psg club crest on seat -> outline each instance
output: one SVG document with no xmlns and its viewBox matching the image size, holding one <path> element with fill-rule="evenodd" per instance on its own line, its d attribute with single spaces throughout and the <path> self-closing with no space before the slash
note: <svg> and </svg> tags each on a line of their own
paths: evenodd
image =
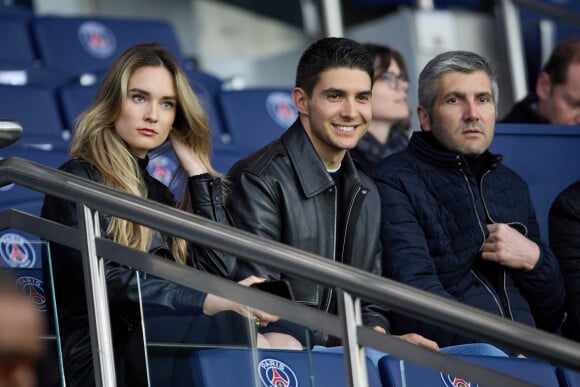
<svg viewBox="0 0 580 387">
<path fill-rule="evenodd" d="M 156 179 L 162 182 L 164 185 L 169 186 L 172 181 L 173 176 L 174 172 L 178 167 L 174 160 L 162 154 L 150 159 L 147 168 L 150 174 Z"/>
<path fill-rule="evenodd" d="M 441 373 L 440 372 L 441 378 L 445 387 L 478 387 L 478 385 L 477 384 L 473 384 L 470 382 L 464 379 L 445 374 Z"/>
<path fill-rule="evenodd" d="M 22 276 L 17 279 L 16 283 L 20 288 L 25 295 L 30 299 L 38 311 L 42 311 L 43 312 L 47 310 L 46 299 L 43 285 L 43 281 L 35 277 L 31 276 Z"/>
<path fill-rule="evenodd" d="M 100 23 L 92 21 L 89 21 L 82 23 L 78 30 L 78 36 L 81 43 L 86 50 L 93 56 L 100 59 L 105 59 L 110 57 L 116 52 L 116 41 L 115 36 L 109 28 Z"/>
<path fill-rule="evenodd" d="M 262 384 L 265 387 L 298 387 L 298 380 L 293 370 L 289 366 L 282 362 L 274 359 L 263 359 L 258 366 L 259 373 Z"/>
<path fill-rule="evenodd" d="M 278 125 L 284 129 L 286 129 L 292 125 L 298 116 L 297 110 L 292 101 L 290 94 L 283 92 L 274 92 L 269 94 L 266 101 L 267 110 L 270 116 Z"/>
<path fill-rule="evenodd" d="M 31 243 L 27 239 L 20 235 L 15 233 L 7 233 L 0 236 L 0 254 L 3 260 L 9 267 L 16 268 L 33 268 L 36 262 L 36 253 Z"/>
</svg>

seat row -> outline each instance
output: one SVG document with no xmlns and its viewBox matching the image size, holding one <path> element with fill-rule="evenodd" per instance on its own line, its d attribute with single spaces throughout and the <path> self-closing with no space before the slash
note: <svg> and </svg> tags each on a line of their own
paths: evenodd
<svg viewBox="0 0 580 387">
<path fill-rule="evenodd" d="M 194 385 L 200 387 L 224 385 L 304 386 L 347 386 L 343 355 L 338 353 L 316 352 L 311 353 L 279 350 L 262 350 L 254 351 L 247 349 L 210 349 L 193 352 L 189 360 Z M 367 372 L 370 387 L 437 386 L 445 387 L 456 386 L 475 386 L 488 384 L 474 380 L 426 368 L 410 362 L 401 360 L 392 356 L 385 355 L 376 364 L 367 359 Z M 532 384 L 545 387 L 567 387 L 580 386 L 580 373 L 563 367 L 556 367 L 544 361 L 528 358 L 508 358 L 485 356 L 457 356 L 457 358 Z M 151 368 L 151 372 L 155 372 L 154 363 Z"/>
</svg>

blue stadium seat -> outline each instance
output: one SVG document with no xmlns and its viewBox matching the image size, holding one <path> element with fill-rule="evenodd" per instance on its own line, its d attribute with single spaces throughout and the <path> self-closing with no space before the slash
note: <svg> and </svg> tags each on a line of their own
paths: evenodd
<svg viewBox="0 0 580 387">
<path fill-rule="evenodd" d="M 58 108 L 57 101 L 51 89 L 41 87 L 0 85 L 0 116 L 4 118 L 18 121 L 23 129 L 23 135 L 19 142 L 13 145 L 22 148 L 35 148 L 49 150 L 63 150 L 67 148 L 70 133 L 64 130 Z"/>
<path fill-rule="evenodd" d="M 194 386 L 199 387 L 230 386 L 315 386 L 326 386 L 339 387 L 347 385 L 343 356 L 341 354 L 314 352 L 279 350 L 256 350 L 257 364 L 253 364 L 254 356 L 253 350 L 247 349 L 209 349 L 194 352 L 191 358 Z M 374 387 L 381 386 L 378 372 L 371 362 L 367 361 L 369 380 L 369 386 Z M 254 381 L 254 377 L 260 379 Z"/>
<path fill-rule="evenodd" d="M 569 185 L 579 179 L 580 157 L 580 126 L 531 125 L 527 124 L 497 124 L 493 141 L 490 151 L 503 154 L 503 163 L 517 172 L 528 184 L 533 202 L 535 206 L 542 239 L 548 241 L 548 213 L 551 205 L 556 196 Z"/>
<path fill-rule="evenodd" d="M 41 203 L 44 198 L 44 194 L 38 191 L 16 184 L 10 184 L 0 187 L 0 210 L 14 208 L 31 213 L 39 216 Z M 57 168 L 70 158 L 68 152 L 64 151 L 45 151 L 34 149 L 23 149 L 15 146 L 15 145 L 0 149 L 0 159 L 11 157 L 19 157 L 33 161 L 53 168 Z"/>
<path fill-rule="evenodd" d="M 62 85 L 57 91 L 58 99 L 60 107 L 62 114 L 64 127 L 72 133 L 74 128 L 74 123 L 79 114 L 83 112 L 91 103 L 94 99 L 98 90 L 98 84 L 84 85 L 77 82 L 73 82 Z"/>
<path fill-rule="evenodd" d="M 32 34 L 37 46 L 40 59 L 45 66 L 74 75 L 85 73 L 98 73 L 108 68 L 113 61 L 126 49 L 135 44 L 151 42 L 158 42 L 182 60 L 182 53 L 175 33 L 171 25 L 166 22 L 158 20 L 132 19 L 105 17 L 64 17 L 47 16 L 33 18 L 31 22 Z"/>
<path fill-rule="evenodd" d="M 0 231 L 0 269 L 19 270 L 34 270 L 41 269 L 41 251 L 42 249 L 40 240 L 37 236 L 11 229 Z M 39 275 L 35 271 L 34 275 Z"/>
<path fill-rule="evenodd" d="M 384 356 L 379 362 L 378 368 L 380 373 L 383 386 L 388 387 L 421 386 L 440 387 L 457 386 L 474 386 L 478 385 L 467 380 L 419 366 L 410 362 L 405 362 L 401 365 L 401 360 L 391 356 Z M 546 362 L 535 359 L 528 359 L 482 356 L 460 356 L 461 359 L 469 361 L 490 369 L 524 380 L 543 387 L 558 387 L 559 385 L 555 367 Z"/>
<path fill-rule="evenodd" d="M 580 372 L 571 370 L 566 368 L 557 367 L 556 371 L 561 387 L 580 387 Z"/>
<path fill-rule="evenodd" d="M 253 88 L 241 90 L 223 91 L 219 97 L 219 101 L 224 123 L 225 130 L 232 135 L 232 140 L 241 150 L 248 151 L 256 150 L 280 136 L 297 118 L 297 111 L 291 99 L 291 90 L 282 88 Z"/>
<path fill-rule="evenodd" d="M 25 295 L 29 297 L 35 307 L 43 316 L 43 318 L 47 318 L 46 314 L 47 310 L 47 301 L 44 289 L 44 285 L 42 273 L 42 270 L 37 268 L 33 269 L 8 269 L 0 268 L 0 270 L 8 271 L 13 277 L 16 284 Z"/>
<path fill-rule="evenodd" d="M 0 63 L 16 63 L 33 65 L 37 60 L 32 39 L 30 35 L 27 19 L 15 18 L 10 16 L 6 16 L 0 13 L 0 38 Z"/>
<path fill-rule="evenodd" d="M 18 86 L 26 86 L 42 87 L 54 90 L 61 85 L 69 81 L 70 77 L 69 75 L 61 72 L 52 70 L 42 67 L 21 63 L 8 63 L 2 62 L 0 65 L 0 84 Z"/>
<path fill-rule="evenodd" d="M 30 6 L 21 5 L 9 0 L 7 1 L 0 1 L 0 17 L 8 17 L 21 20 L 26 20 L 34 16 L 34 12 Z"/>
</svg>

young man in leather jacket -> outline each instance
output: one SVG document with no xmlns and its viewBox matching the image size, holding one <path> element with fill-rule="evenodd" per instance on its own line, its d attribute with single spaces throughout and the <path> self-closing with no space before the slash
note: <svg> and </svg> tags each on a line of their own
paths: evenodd
<svg viewBox="0 0 580 387">
<path fill-rule="evenodd" d="M 371 91 L 373 83 L 373 62 L 363 46 L 349 39 L 341 38 L 324 38 L 311 45 L 303 54 L 299 62 L 292 96 L 300 117 L 281 137 L 234 165 L 230 171 L 231 193 L 226 204 L 237 227 L 267 238 L 376 274 L 380 274 L 381 252 L 379 237 L 380 221 L 380 203 L 376 188 L 372 180 L 355 165 L 348 153 L 365 133 L 371 120 Z M 288 280 L 297 301 L 330 313 L 335 313 L 337 307 L 335 290 L 261 266 L 238 260 L 237 279 L 251 274 L 273 280 L 282 278 Z M 385 309 L 379 306 L 366 304 L 363 309 L 363 323 L 383 333 L 390 331 Z M 402 338 L 437 350 L 437 343 L 409 333 Z M 314 344 L 329 346 L 339 344 L 322 332 L 314 332 Z M 296 332 L 279 324 L 269 324 L 269 329 L 292 335 Z"/>
</svg>

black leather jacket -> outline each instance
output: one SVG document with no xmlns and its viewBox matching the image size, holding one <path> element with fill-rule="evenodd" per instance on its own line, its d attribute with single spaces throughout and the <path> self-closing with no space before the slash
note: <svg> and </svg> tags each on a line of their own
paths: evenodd
<svg viewBox="0 0 580 387">
<path fill-rule="evenodd" d="M 564 336 L 580 342 L 580 179 L 558 194 L 550 209 L 549 216 L 549 235 L 550 245 L 560 264 L 566 289 L 567 318 L 563 327 Z"/>
<path fill-rule="evenodd" d="M 56 244 L 51 244 L 50 248 L 55 284 L 55 289 L 65 365 L 69 384 L 75 386 L 76 375 L 92 368 L 85 289 L 82 266 L 82 259 L 79 251 Z M 140 319 L 138 289 L 136 272 L 113 262 L 106 262 L 107 287 L 109 296 L 109 306 L 116 353 L 134 329 L 138 329 Z M 201 315 L 206 294 L 141 272 L 139 278 L 145 313 L 168 314 L 188 316 Z M 225 211 L 221 202 L 221 180 L 207 174 L 193 177 L 188 179 L 194 213 L 222 223 L 228 223 Z M 188 264 L 206 271 L 225 276 L 229 275 L 235 266 L 235 257 L 226 254 L 190 244 Z M 43 217 L 74 227 L 79 227 L 75 203 L 54 197 L 46 196 L 41 213 Z M 146 169 L 148 158 L 139 161 L 149 193 L 149 199 L 170 205 L 176 205 L 173 196 L 167 187 L 149 175 Z M 59 168 L 65 171 L 95 181 L 101 180 L 98 172 L 87 163 L 78 159 L 72 159 Z M 156 232 L 149 251 L 154 254 L 173 260 L 167 236 Z M 106 235 L 106 229 L 110 219 L 108 215 L 100 214 L 101 235 Z M 43 265 L 45 278 L 49 278 L 45 254 Z"/>
<path fill-rule="evenodd" d="M 229 174 L 232 192 L 225 205 L 238 227 L 266 238 L 284 243 L 300 249 L 380 275 L 381 250 L 379 241 L 380 221 L 380 202 L 374 182 L 356 168 L 348 152 L 341 164 L 344 170 L 345 208 L 337 208 L 337 194 L 333 178 L 329 175 L 306 134 L 298 119 L 282 136 L 257 152 L 235 164 Z M 272 279 L 285 278 L 290 282 L 296 301 L 319 308 L 324 311 L 334 313 L 336 308 L 334 291 L 324 288 L 318 284 L 297 279 L 264 267 L 238 260 L 236 278 L 241 279 L 252 274 Z M 379 326 L 389 330 L 385 310 L 377 306 L 366 305 L 363 312 L 364 324 L 371 326 Z M 341 215 L 345 228 L 337 231 L 337 211 L 342 211 Z M 342 238 L 342 251 L 336 251 L 336 238 Z"/>
</svg>

